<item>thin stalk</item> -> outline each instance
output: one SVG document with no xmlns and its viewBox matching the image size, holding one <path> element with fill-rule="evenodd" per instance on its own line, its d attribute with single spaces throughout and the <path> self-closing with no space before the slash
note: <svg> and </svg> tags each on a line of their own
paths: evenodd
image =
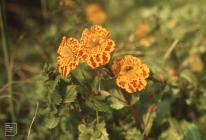
<svg viewBox="0 0 206 140">
<path fill-rule="evenodd" d="M 130 112 L 135 122 L 136 126 L 136 128 L 140 130 L 142 133 L 143 131 L 143 130 L 141 126 L 141 124 L 138 117 L 137 112 L 135 108 L 131 103 L 131 99 L 130 99 L 128 94 L 123 92 L 123 97 L 124 97 L 126 101 Z"/>
<path fill-rule="evenodd" d="M 30 136 L 31 129 L 36 118 L 37 113 L 38 111 L 39 103 L 37 101 L 36 105 L 36 109 L 33 117 L 30 125 L 29 128 L 27 136 L 27 140 L 29 140 L 29 136 Z"/>
<path fill-rule="evenodd" d="M 179 39 L 176 39 L 169 48 L 166 52 L 164 56 L 164 58 L 165 60 L 169 58 L 170 55 L 177 45 L 179 41 Z"/>
<path fill-rule="evenodd" d="M 97 110 L 96 112 L 96 119 L 98 125 L 99 123 L 99 115 Z"/>
<path fill-rule="evenodd" d="M 9 98 L 9 102 L 11 111 L 11 114 L 12 122 L 15 122 L 16 120 L 14 110 L 13 98 L 13 94 L 12 91 L 13 93 L 12 80 L 12 70 L 13 66 L 9 61 L 9 56 L 7 48 L 6 38 L 4 24 L 3 20 L 4 21 L 3 17 L 2 8 L 0 7 L 1 8 L 0 11 L 0 21 L 1 35 L 2 45 L 4 58 L 4 62 L 6 69 L 7 73 L 8 87 L 8 94 L 9 94 L 11 98 Z"/>
</svg>

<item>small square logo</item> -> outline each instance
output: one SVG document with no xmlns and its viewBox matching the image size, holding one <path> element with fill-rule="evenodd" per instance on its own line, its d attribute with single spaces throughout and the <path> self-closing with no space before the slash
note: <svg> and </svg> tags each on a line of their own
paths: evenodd
<svg viewBox="0 0 206 140">
<path fill-rule="evenodd" d="M 5 136 L 15 136 L 17 133 L 17 123 L 5 123 L 4 128 L 5 132 Z"/>
</svg>

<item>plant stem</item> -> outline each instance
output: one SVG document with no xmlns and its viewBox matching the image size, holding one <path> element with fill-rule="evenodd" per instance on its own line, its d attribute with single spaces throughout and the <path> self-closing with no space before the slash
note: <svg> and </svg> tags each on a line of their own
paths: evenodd
<svg viewBox="0 0 206 140">
<path fill-rule="evenodd" d="M 99 124 L 99 114 L 97 110 L 96 112 L 96 116 L 97 124 Z"/>
<path fill-rule="evenodd" d="M 131 103 L 131 99 L 130 99 L 129 95 L 123 92 L 123 95 L 126 101 L 130 112 L 136 124 L 136 128 L 140 130 L 142 133 L 143 131 L 142 127 L 141 129 L 141 124 L 138 118 L 137 112 L 135 108 Z"/>
<path fill-rule="evenodd" d="M 179 39 L 176 39 L 169 48 L 166 52 L 164 56 L 164 58 L 165 60 L 169 58 L 170 55 L 177 45 L 179 41 Z"/>
<path fill-rule="evenodd" d="M 12 122 L 15 122 L 16 120 L 14 111 L 13 96 L 12 91 L 13 93 L 12 78 L 12 74 L 13 64 L 9 62 L 10 60 L 9 61 L 9 56 L 7 48 L 6 38 L 4 26 L 4 22 L 2 21 L 4 21 L 3 17 L 2 8 L 0 7 L 1 8 L 0 11 L 0 19 L 1 35 L 2 45 L 3 49 L 4 61 L 7 73 L 8 87 L 8 94 L 9 94 L 11 98 L 9 98 L 9 102 L 11 111 L 11 114 Z"/>
<path fill-rule="evenodd" d="M 32 126 L 36 118 L 37 113 L 38 111 L 39 103 L 37 101 L 36 105 L 36 109 L 33 117 L 31 123 L 29 127 L 27 138 L 27 140 L 29 140 L 29 138 Z"/>
</svg>

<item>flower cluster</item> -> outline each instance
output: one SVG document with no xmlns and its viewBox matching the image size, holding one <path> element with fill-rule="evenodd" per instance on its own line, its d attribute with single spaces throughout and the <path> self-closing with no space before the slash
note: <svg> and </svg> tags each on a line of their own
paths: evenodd
<svg viewBox="0 0 206 140">
<path fill-rule="evenodd" d="M 119 58 L 114 61 L 112 66 L 112 70 L 113 74 L 117 77 L 116 82 L 116 83 L 119 87 L 125 89 L 128 93 L 132 93 L 143 90 L 144 89 L 147 83 L 145 79 L 148 78 L 149 74 L 149 68 L 144 64 L 137 58 L 130 55 L 127 55 L 122 58 Z"/>
<path fill-rule="evenodd" d="M 86 28 L 83 32 L 80 41 L 80 43 L 77 39 L 73 38 L 69 38 L 63 37 L 63 38 L 57 51 L 58 56 L 57 57 L 57 66 L 62 78 L 66 78 L 68 76 L 69 72 L 75 68 L 76 68 L 80 61 L 83 61 L 87 63 L 90 67 L 95 68 L 108 63 L 110 59 L 110 53 L 114 50 L 115 46 L 115 44 L 113 40 L 109 39 L 109 31 L 102 27 L 97 25 L 96 25 L 90 28 L 90 30 Z"/>
<path fill-rule="evenodd" d="M 83 30 L 82 35 L 80 41 L 72 37 L 68 38 L 64 37 L 63 38 L 57 51 L 58 56 L 57 57 L 57 66 L 60 74 L 62 78 L 66 78 L 70 72 L 72 70 L 76 68 L 80 62 L 84 62 L 88 64 L 93 69 L 109 63 L 110 57 L 111 52 L 115 49 L 115 42 L 109 38 L 110 32 L 103 27 L 96 25 L 89 29 L 87 28 Z M 149 68 L 144 64 L 137 58 L 130 55 L 127 55 L 121 58 L 118 58 L 114 61 L 111 69 L 113 73 L 116 77 L 116 84 L 121 88 L 125 89 L 129 93 L 133 93 L 141 90 L 145 88 L 146 84 L 147 84 L 146 79 L 149 75 Z"/>
<path fill-rule="evenodd" d="M 99 25 L 103 23 L 106 19 L 107 18 L 106 14 L 103 10 L 99 4 L 90 4 L 86 9 L 86 16 L 88 21 L 95 25 Z"/>
</svg>

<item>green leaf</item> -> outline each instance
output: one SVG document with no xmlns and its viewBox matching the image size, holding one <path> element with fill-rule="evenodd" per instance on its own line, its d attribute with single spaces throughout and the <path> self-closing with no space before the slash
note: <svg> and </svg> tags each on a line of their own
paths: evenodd
<svg viewBox="0 0 206 140">
<path fill-rule="evenodd" d="M 59 118 L 54 116 L 55 115 L 51 115 L 46 121 L 46 127 L 50 129 L 55 128 L 58 124 L 59 122 Z"/>
<path fill-rule="evenodd" d="M 94 110 L 102 112 L 109 112 L 110 111 L 109 107 L 105 102 L 100 100 L 96 97 L 91 97 L 87 100 L 86 101 L 86 105 Z"/>
<path fill-rule="evenodd" d="M 78 67 L 79 68 L 72 71 L 71 72 L 72 77 L 76 80 L 82 85 L 87 85 L 87 82 L 89 81 L 85 81 L 91 78 L 93 78 L 89 72 L 87 71 L 88 67 L 87 69 L 88 66 L 83 64 L 79 64 Z"/>
<path fill-rule="evenodd" d="M 98 130 L 94 132 L 96 132 L 96 138 L 100 140 L 109 140 L 108 135 L 109 137 L 109 135 L 106 130 L 106 129 L 105 125 L 106 126 L 105 122 L 100 122 L 102 123 L 97 123 L 96 127 L 97 129 Z"/>
<path fill-rule="evenodd" d="M 171 101 L 169 100 L 165 100 L 163 101 L 157 103 L 159 104 L 157 104 L 159 112 L 158 113 L 158 118 L 156 119 L 160 119 L 160 120 L 164 118 L 165 116 L 170 114 L 171 109 L 170 104 Z"/>
<path fill-rule="evenodd" d="M 169 129 L 165 131 L 162 133 L 161 134 L 158 140 L 182 140 L 182 135 L 178 134 L 178 132 L 173 128 L 169 128 Z"/>
<path fill-rule="evenodd" d="M 100 80 L 99 76 L 95 76 L 93 81 L 91 85 L 92 87 L 91 88 L 94 93 L 97 93 L 99 89 Z"/>
<path fill-rule="evenodd" d="M 181 72 L 180 77 L 187 81 L 189 84 L 194 85 L 192 86 L 196 88 L 197 86 L 197 80 L 194 74 L 188 70 L 185 70 Z"/>
<path fill-rule="evenodd" d="M 84 124 L 80 124 L 78 127 L 79 133 L 78 140 L 90 140 L 91 138 L 92 132 L 93 134 L 93 129 L 90 128 L 85 126 Z"/>
<path fill-rule="evenodd" d="M 200 133 L 198 129 L 194 124 L 190 124 L 186 130 L 185 133 L 185 139 L 188 140 L 201 140 L 201 138 Z"/>
<path fill-rule="evenodd" d="M 110 106 L 114 109 L 118 110 L 121 109 L 127 105 L 122 101 L 126 101 L 125 100 L 123 96 L 118 90 L 114 89 L 115 90 L 111 90 L 110 93 L 113 95 L 111 96 L 110 97 L 111 102 Z"/>
<path fill-rule="evenodd" d="M 142 132 L 146 135 L 148 135 L 150 133 L 153 123 L 154 119 L 156 116 L 156 112 L 154 111 L 150 112 L 146 112 L 148 113 L 143 117 L 144 125 L 144 132 Z"/>
<path fill-rule="evenodd" d="M 142 140 L 143 137 L 142 136 L 141 132 L 135 128 L 130 128 L 126 130 L 125 129 L 124 136 L 125 134 L 125 139 L 128 140 Z"/>
<path fill-rule="evenodd" d="M 75 101 L 77 94 L 78 91 L 77 88 L 79 86 L 75 85 L 69 85 L 67 88 L 67 90 L 65 94 L 64 101 L 64 103 L 71 103 Z"/>
<path fill-rule="evenodd" d="M 93 123 L 85 125 L 86 124 L 81 124 L 78 126 L 79 134 L 78 140 L 109 140 L 109 139 L 108 135 L 109 136 L 106 130 L 105 123 L 106 122 L 101 122 L 96 124 L 96 123 L 93 122 Z"/>
<path fill-rule="evenodd" d="M 60 77 L 58 76 L 57 75 L 56 79 L 48 82 L 49 86 L 49 89 L 51 93 L 55 91 L 55 89 L 58 84 L 60 80 Z"/>
<path fill-rule="evenodd" d="M 61 95 L 56 92 L 55 92 L 51 95 L 52 101 L 52 103 L 58 105 L 62 102 L 62 98 Z"/>
</svg>

